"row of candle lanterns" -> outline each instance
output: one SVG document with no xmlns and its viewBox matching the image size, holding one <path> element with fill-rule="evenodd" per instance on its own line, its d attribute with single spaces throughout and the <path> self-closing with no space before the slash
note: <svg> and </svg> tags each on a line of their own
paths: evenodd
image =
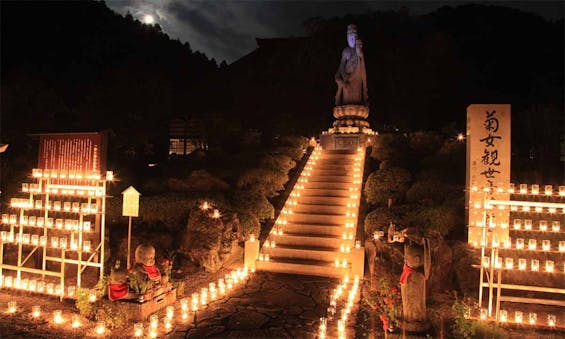
<svg viewBox="0 0 565 339">
<path fill-rule="evenodd" d="M 101 180 L 102 178 L 101 174 L 97 172 L 90 172 L 74 171 L 47 169 L 42 169 L 36 168 L 32 170 L 32 178 L 41 178 L 48 179 L 46 178 L 57 179 L 84 180 Z M 110 181 L 114 179 L 114 175 L 112 171 L 106 171 L 105 180 Z"/>
<path fill-rule="evenodd" d="M 91 222 L 85 220 L 81 222 L 79 219 L 69 219 L 33 216 L 24 215 L 20 216 L 13 214 L 2 214 L 1 218 L 2 224 L 13 226 L 25 226 L 42 228 L 45 227 L 49 229 L 54 228 L 58 230 L 77 231 L 90 232 L 92 229 Z"/>
<path fill-rule="evenodd" d="M 59 212 L 68 212 L 88 214 L 98 213 L 98 203 L 86 203 L 66 201 L 49 201 L 37 200 L 33 201 L 29 199 L 25 198 L 12 198 L 10 202 L 10 206 L 14 208 L 31 209 L 52 211 Z"/>
<path fill-rule="evenodd" d="M 76 196 L 83 197 L 101 197 L 105 195 L 104 187 L 95 186 L 81 185 L 71 185 L 49 184 L 45 185 L 32 183 L 22 183 L 21 191 L 24 193 L 41 194 L 64 195 Z"/>
<path fill-rule="evenodd" d="M 505 249 L 510 249 L 525 250 L 534 251 L 538 250 L 538 239 L 528 239 L 527 246 L 524 238 L 516 238 L 513 248 L 512 238 L 508 237 L 501 245 L 495 236 L 492 238 L 491 244 L 492 248 L 497 248 L 501 247 Z M 541 241 L 541 250 L 545 252 L 552 251 L 551 240 L 545 239 Z M 559 241 L 557 247 L 559 252 L 565 252 L 565 241 Z"/>
<path fill-rule="evenodd" d="M 318 331 L 318 337 L 322 339 L 327 337 L 327 333 L 329 322 L 335 318 L 336 319 L 338 338 L 342 339 L 346 337 L 345 328 L 346 328 L 347 320 L 357 299 L 359 291 L 359 277 L 356 275 L 352 282 L 347 274 L 345 275 L 341 283 L 337 285 L 330 297 L 330 303 L 327 309 L 327 317 L 320 318 L 320 321 Z M 337 308 L 341 306 L 340 312 Z M 339 318 L 335 315 L 339 313 Z"/>
<path fill-rule="evenodd" d="M 500 310 L 498 320 L 502 323 L 508 323 L 512 322 L 518 324 L 539 325 L 538 314 L 534 312 L 527 313 L 527 319 L 525 313 L 521 311 L 514 311 L 513 318 L 509 317 L 509 314 L 507 310 Z M 551 327 L 555 327 L 557 324 L 557 318 L 555 314 L 547 314 L 547 318 L 546 322 L 547 326 Z M 488 317 L 488 310 L 484 308 L 480 308 L 479 319 L 482 320 L 486 320 Z"/>
<path fill-rule="evenodd" d="M 526 184 L 520 184 L 517 189 L 514 183 L 510 183 L 506 188 L 502 187 L 490 188 L 492 187 L 486 187 L 480 188 L 476 186 L 471 186 L 471 191 L 476 192 L 481 191 L 485 192 L 508 193 L 512 194 L 533 195 L 540 195 L 542 191 L 541 190 L 540 185 L 534 184 L 530 185 Z M 559 196 L 565 196 L 565 186 L 559 186 L 557 191 L 554 191 L 553 185 L 544 185 L 543 190 L 543 195 L 548 196 L 556 195 Z"/>
<path fill-rule="evenodd" d="M 76 296 L 77 286 L 69 286 L 65 289 L 67 294 L 63 293 L 63 287 L 59 284 L 53 283 L 42 280 L 26 278 L 19 278 L 8 275 L 0 276 L 0 288 L 7 288 L 50 295 L 59 296 L 63 296 L 69 298 L 75 298 Z M 90 301 L 93 302 L 97 299 L 93 290 L 89 296 Z"/>
<path fill-rule="evenodd" d="M 52 313 L 52 323 L 56 325 L 60 325 L 66 322 L 68 318 L 65 317 L 62 310 L 54 310 Z M 72 314 L 70 324 L 71 328 L 76 329 L 80 328 L 83 324 L 81 316 L 77 314 Z M 32 319 L 40 319 L 44 315 L 39 305 L 32 306 L 30 315 Z M 104 335 L 107 330 L 105 321 L 98 321 L 95 326 L 94 331 L 97 335 Z M 19 309 L 16 301 L 9 301 L 7 308 L 6 313 L 10 315 L 17 313 Z"/>
<path fill-rule="evenodd" d="M 529 203 L 509 205 L 501 204 L 495 204 L 498 210 L 506 210 L 508 207 L 510 211 L 515 212 L 522 212 L 526 213 L 530 212 L 543 213 L 555 214 L 556 213 L 565 213 L 565 207 L 553 205 L 540 206 L 540 203 L 534 202 L 527 204 Z M 476 201 L 472 206 L 476 209 L 492 209 L 495 207 L 490 204 L 483 205 L 480 201 Z M 476 226 L 481 226 L 480 224 Z"/>
<path fill-rule="evenodd" d="M 61 237 L 51 236 L 49 243 L 48 241 L 48 237 L 35 234 L 24 233 L 22 234 L 4 231 L 0 231 L 0 239 L 2 243 L 9 243 L 36 246 L 47 247 L 55 249 L 61 249 L 75 251 L 91 252 L 91 240 L 84 240 L 81 247 L 78 239 L 70 239 L 69 242 L 67 237 Z"/>
<path fill-rule="evenodd" d="M 327 309 L 327 317 L 320 318 L 318 333 L 318 337 L 322 339 L 327 337 L 328 326 L 330 321 L 336 318 L 336 326 L 338 338 L 342 339 L 346 337 L 345 331 L 348 317 L 356 300 L 359 290 L 359 276 L 355 276 L 352 282 L 347 273 L 341 282 L 333 291 L 330 297 L 330 303 Z M 358 148 L 357 153 L 354 159 L 352 186 L 349 189 L 350 193 L 349 200 L 346 205 L 347 209 L 345 214 L 346 220 L 344 224 L 344 231 L 341 239 L 347 241 L 340 245 L 340 253 L 347 254 L 351 253 L 351 242 L 354 238 L 355 227 L 357 214 L 356 213 L 358 201 L 362 185 L 362 173 L 361 169 L 364 162 L 364 148 Z M 348 259 L 339 257 L 334 259 L 334 267 L 348 268 Z M 357 239 L 354 244 L 355 248 L 360 248 L 361 244 Z M 338 307 L 341 303 L 341 311 L 338 313 Z M 346 299 L 341 297 L 347 295 Z M 335 315 L 339 313 L 339 318 Z"/>
<path fill-rule="evenodd" d="M 486 268 L 490 268 L 492 264 L 495 269 L 501 269 L 514 270 L 514 258 L 508 257 L 503 259 L 502 257 L 498 257 L 494 260 L 486 256 L 482 260 L 482 266 Z M 555 262 L 552 260 L 545 260 L 544 271 L 548 273 L 553 273 L 555 269 Z M 535 272 L 540 272 L 540 260 L 536 259 L 530 259 L 530 271 Z M 527 271 L 527 266 L 528 260 L 523 258 L 518 258 L 518 270 L 523 271 Z M 563 265 L 563 270 L 565 273 L 565 262 Z"/>
</svg>

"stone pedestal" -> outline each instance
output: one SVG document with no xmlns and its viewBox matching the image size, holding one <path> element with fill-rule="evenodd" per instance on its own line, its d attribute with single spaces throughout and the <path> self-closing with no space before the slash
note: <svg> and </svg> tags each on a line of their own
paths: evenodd
<svg viewBox="0 0 565 339">
<path fill-rule="evenodd" d="M 145 321 L 150 315 L 155 313 L 169 305 L 173 305 L 176 301 L 176 289 L 172 289 L 172 290 L 146 302 L 140 303 L 134 300 L 105 301 L 109 307 L 117 308 L 122 312 L 127 315 L 129 320 L 136 321 Z"/>
<path fill-rule="evenodd" d="M 323 132 L 320 138 L 322 148 L 326 150 L 338 150 L 355 151 L 359 147 L 365 147 L 370 144 L 376 133 L 370 129 L 367 119 L 369 114 L 369 110 L 367 106 L 359 105 L 344 105 L 334 107 L 333 114 L 335 120 L 331 128 Z"/>
<path fill-rule="evenodd" d="M 249 240 L 245 241 L 244 250 L 244 265 L 248 267 L 249 269 L 253 267 L 255 267 L 255 263 L 258 257 L 259 253 L 259 242 L 256 238 L 255 240 Z"/>
<path fill-rule="evenodd" d="M 364 273 L 364 257 L 365 251 L 363 247 L 359 247 L 361 248 L 355 248 L 351 249 L 351 275 L 353 278 L 358 275 L 359 279 L 363 279 Z"/>
</svg>

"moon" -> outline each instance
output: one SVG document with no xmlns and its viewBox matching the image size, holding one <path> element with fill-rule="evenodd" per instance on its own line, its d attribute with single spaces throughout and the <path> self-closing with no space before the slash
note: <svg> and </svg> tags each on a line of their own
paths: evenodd
<svg viewBox="0 0 565 339">
<path fill-rule="evenodd" d="M 143 22 L 146 24 L 153 24 L 155 21 L 153 16 L 149 14 L 145 14 L 143 18 Z"/>
</svg>

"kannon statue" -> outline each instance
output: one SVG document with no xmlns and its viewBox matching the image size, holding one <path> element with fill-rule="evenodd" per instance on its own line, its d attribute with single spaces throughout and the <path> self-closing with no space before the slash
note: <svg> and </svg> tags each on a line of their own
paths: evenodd
<svg viewBox="0 0 565 339">
<path fill-rule="evenodd" d="M 366 75 L 364 57 L 362 49 L 362 41 L 357 36 L 357 26 L 352 24 L 347 26 L 347 41 L 348 45 L 342 52 L 340 65 L 335 75 L 335 80 L 337 84 L 337 90 L 335 98 L 335 106 L 350 105 L 359 105 L 368 106 L 367 82 Z"/>
</svg>

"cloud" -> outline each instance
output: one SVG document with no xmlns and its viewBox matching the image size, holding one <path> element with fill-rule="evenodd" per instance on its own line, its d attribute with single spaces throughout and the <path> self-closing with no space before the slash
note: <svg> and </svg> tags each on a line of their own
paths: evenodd
<svg viewBox="0 0 565 339">
<path fill-rule="evenodd" d="M 226 60 L 229 64 L 256 48 L 255 37 L 262 38 L 300 36 L 305 34 L 302 24 L 306 19 L 313 17 L 329 18 L 378 10 L 395 10 L 403 6 L 409 8 L 411 14 L 424 14 L 446 5 L 454 6 L 470 3 L 466 1 L 316 1 L 312 0 L 298 1 L 237 1 L 215 0 L 197 1 L 175 0 L 107 0 L 108 6 L 117 12 L 123 14 L 129 12 L 136 18 L 140 19 L 146 14 L 152 14 L 158 23 L 169 36 L 190 44 L 193 50 L 198 50 L 219 61 Z M 502 1 L 490 1 L 481 3 L 513 7 L 545 15 L 559 13 L 563 18 L 563 4 L 559 2 L 539 2 L 539 4 Z"/>
</svg>

